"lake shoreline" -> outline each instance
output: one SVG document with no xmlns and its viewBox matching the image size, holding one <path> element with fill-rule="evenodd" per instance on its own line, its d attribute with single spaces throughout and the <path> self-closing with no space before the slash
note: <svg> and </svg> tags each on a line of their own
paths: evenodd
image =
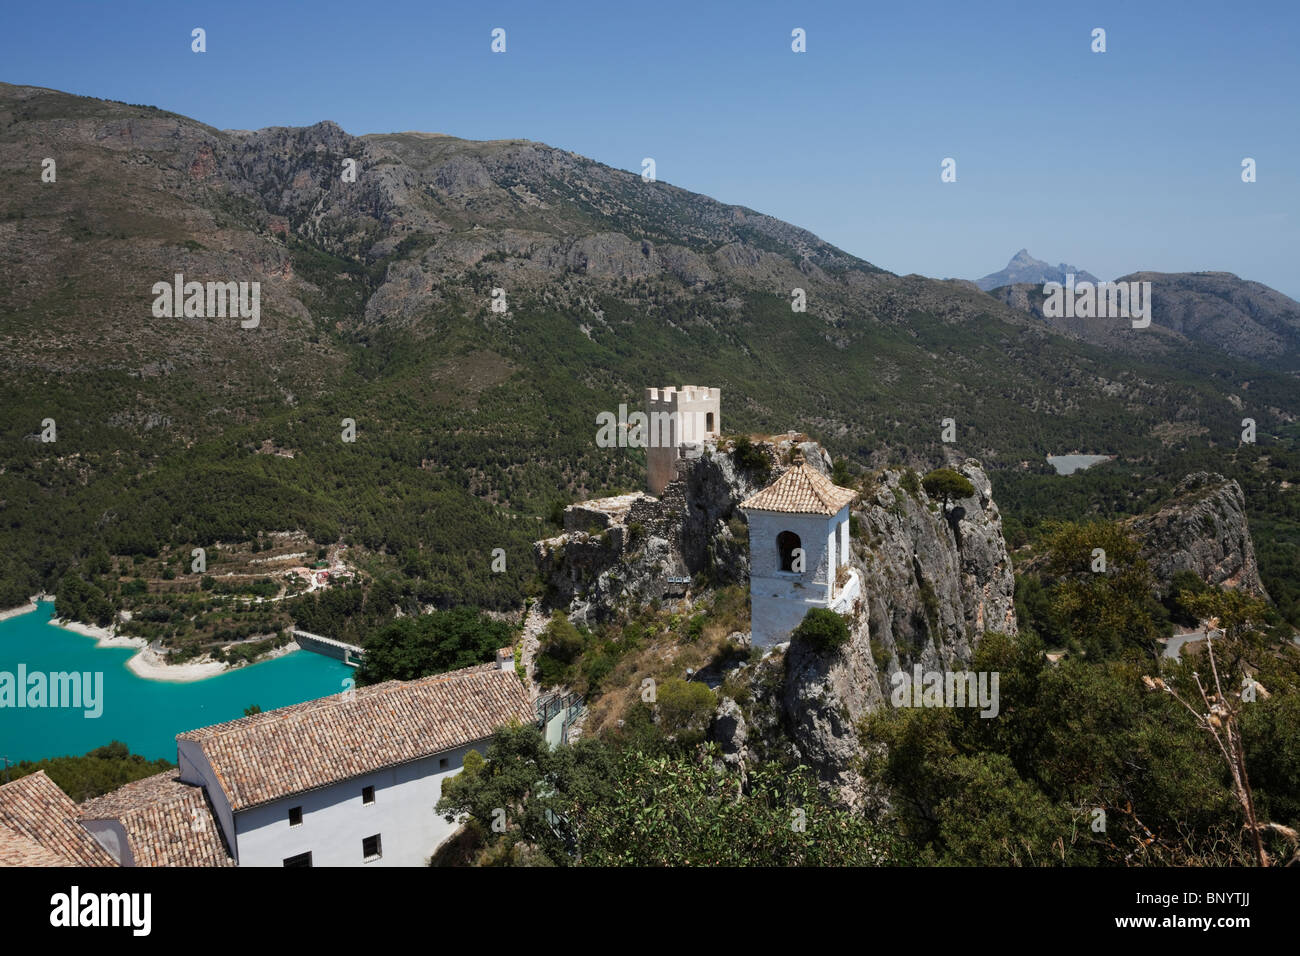
<svg viewBox="0 0 1300 956">
<path fill-rule="evenodd" d="M 30 613 L 38 609 L 37 604 L 30 602 L 26 604 L 4 610 L 0 610 L 0 621 Z"/>
<path fill-rule="evenodd" d="M 187 662 L 179 664 L 168 663 L 166 656 L 153 650 L 145 638 L 117 635 L 115 629 L 63 619 L 50 619 L 50 624 L 96 640 L 96 648 L 135 648 L 138 652 L 126 661 L 126 667 L 137 676 L 142 678 L 170 682 L 189 682 L 216 676 L 232 668 L 229 664 L 212 660 Z"/>
<path fill-rule="evenodd" d="M 263 655 L 254 661 L 237 665 L 209 659 L 179 663 L 170 663 L 167 655 L 152 649 L 146 638 L 116 634 L 115 626 L 105 627 L 67 619 L 49 618 L 48 624 L 95 640 L 97 648 L 133 648 L 138 651 L 126 661 L 126 666 L 132 673 L 141 678 L 172 683 L 181 683 L 203 680 L 254 664 L 275 659 L 301 649 L 297 642 L 292 641 Z M 52 600 L 49 595 L 39 594 L 31 597 L 26 604 L 0 611 L 0 621 L 39 611 L 39 602 Z"/>
<path fill-rule="evenodd" d="M 38 610 L 38 602 L 43 601 L 52 601 L 53 597 L 43 593 L 39 593 L 28 598 L 27 602 L 21 605 L 10 608 L 0 610 L 0 621 L 2 621 Z"/>
<path fill-rule="evenodd" d="M 289 643 L 247 667 L 238 652 L 256 639 L 232 646 L 232 667 L 217 674 L 209 658 L 194 658 L 182 664 L 162 663 L 141 647 L 139 638 L 76 622 L 70 628 L 51 618 L 51 604 L 41 601 L 35 611 L 0 621 L 0 671 L 14 675 L 22 664 L 28 675 L 66 673 L 102 675 L 102 715 L 91 720 L 77 707 L 0 707 L 0 748 L 12 762 L 85 754 L 117 739 L 143 758 L 176 760 L 176 735 L 236 719 L 252 706 L 268 711 L 339 693 L 353 678 L 353 671 L 337 659 L 311 652 L 296 653 Z M 207 661 L 206 669 L 187 666 Z"/>
<path fill-rule="evenodd" d="M 178 664 L 168 663 L 166 655 L 160 654 L 146 645 L 127 661 L 127 667 L 138 676 L 148 679 L 173 682 L 186 682 L 206 679 L 253 664 L 269 661 L 301 649 L 296 642 L 291 641 L 284 646 L 274 649 L 249 664 L 233 665 L 229 663 L 211 660 L 192 661 Z"/>
</svg>

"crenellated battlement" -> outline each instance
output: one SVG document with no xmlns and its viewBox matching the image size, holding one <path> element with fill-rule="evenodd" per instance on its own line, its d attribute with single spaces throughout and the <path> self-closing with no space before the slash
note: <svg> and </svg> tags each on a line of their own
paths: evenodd
<svg viewBox="0 0 1300 956">
<path fill-rule="evenodd" d="M 661 410 L 680 408 L 682 404 L 709 403 L 720 403 L 720 388 L 696 386 L 670 386 L 663 388 L 646 388 L 646 404 Z"/>
</svg>

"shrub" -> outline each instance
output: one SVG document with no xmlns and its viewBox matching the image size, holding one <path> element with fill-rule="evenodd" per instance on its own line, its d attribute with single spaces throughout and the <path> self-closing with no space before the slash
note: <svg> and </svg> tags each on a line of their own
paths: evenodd
<svg viewBox="0 0 1300 956">
<path fill-rule="evenodd" d="M 565 683 L 569 680 L 573 663 L 583 651 L 585 644 L 583 636 L 561 611 L 555 611 L 541 638 L 541 646 L 535 662 L 535 669 L 538 682 L 544 686 L 554 686 Z"/>
<path fill-rule="evenodd" d="M 748 436 L 742 435 L 736 439 L 734 450 L 734 461 L 739 469 L 760 474 L 766 474 L 770 469 L 770 463 L 766 455 L 757 447 L 753 445 Z"/>
<path fill-rule="evenodd" d="M 818 651 L 826 653 L 837 650 L 848 642 L 850 635 L 847 623 L 843 616 L 824 608 L 813 608 L 806 614 L 804 619 L 791 635 L 791 641 L 801 641 Z"/>
<path fill-rule="evenodd" d="M 672 678 L 659 684 L 656 693 L 656 702 L 662 729 L 669 734 L 703 730 L 704 725 L 712 714 L 716 704 L 714 694 L 705 684 L 685 681 L 678 678 Z"/>
<path fill-rule="evenodd" d="M 615 658 L 603 651 L 590 656 L 585 660 L 582 668 L 588 694 L 598 691 L 601 680 L 611 672 L 615 664 Z"/>
</svg>

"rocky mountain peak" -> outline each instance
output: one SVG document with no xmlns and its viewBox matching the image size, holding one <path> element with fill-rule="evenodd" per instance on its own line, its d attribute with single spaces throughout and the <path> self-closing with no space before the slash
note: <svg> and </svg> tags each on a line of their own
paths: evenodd
<svg viewBox="0 0 1300 956">
<path fill-rule="evenodd" d="M 977 286 L 985 291 L 1017 283 L 1026 283 L 1039 285 L 1051 281 L 1064 283 L 1066 274 L 1073 274 L 1077 281 L 1099 281 L 1093 274 L 1063 262 L 1055 266 L 1032 256 L 1027 249 L 1021 248 L 1009 261 L 1004 269 L 975 280 Z"/>
</svg>

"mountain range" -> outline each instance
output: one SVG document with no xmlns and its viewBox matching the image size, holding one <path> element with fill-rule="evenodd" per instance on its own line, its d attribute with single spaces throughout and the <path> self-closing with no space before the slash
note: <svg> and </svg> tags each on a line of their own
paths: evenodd
<svg viewBox="0 0 1300 956">
<path fill-rule="evenodd" d="M 319 545 L 342 540 L 419 584 L 421 600 L 510 605 L 524 589 L 535 522 L 561 503 L 641 485 L 642 453 L 596 447 L 596 414 L 639 402 L 645 385 L 697 384 L 721 387 L 725 431 L 805 432 L 859 469 L 974 455 L 997 477 L 1051 454 L 1080 448 L 1146 461 L 1237 446 L 1245 409 L 1268 442 L 1295 432 L 1300 319 L 1292 299 L 1227 275 L 1160 278 L 1152 333 L 1118 343 L 1045 322 L 1020 284 L 990 296 L 970 282 L 894 275 L 777 219 L 528 140 L 477 142 L 417 131 L 353 137 L 334 124 L 225 132 L 173 112 L 0 83 L 0 254 L 0 402 L 0 512 L 16 539 L 0 563 L 0 588 L 45 587 L 99 546 L 115 554 L 174 555 L 199 542 L 247 542 L 280 529 L 304 528 Z M 155 317 L 152 288 L 179 275 L 193 282 L 259 282 L 262 312 L 256 329 L 232 319 Z M 517 558 L 504 575 L 487 573 L 487 555 L 498 545 Z M 40 443 L 43 420 L 57 421 L 57 443 Z M 1188 306 L 1162 323 L 1162 301 Z M 43 159 L 55 160 L 56 181 L 42 181 Z M 356 442 L 341 440 L 344 418 L 355 422 Z M 955 443 L 942 439 L 947 418 L 956 424 Z"/>
</svg>

